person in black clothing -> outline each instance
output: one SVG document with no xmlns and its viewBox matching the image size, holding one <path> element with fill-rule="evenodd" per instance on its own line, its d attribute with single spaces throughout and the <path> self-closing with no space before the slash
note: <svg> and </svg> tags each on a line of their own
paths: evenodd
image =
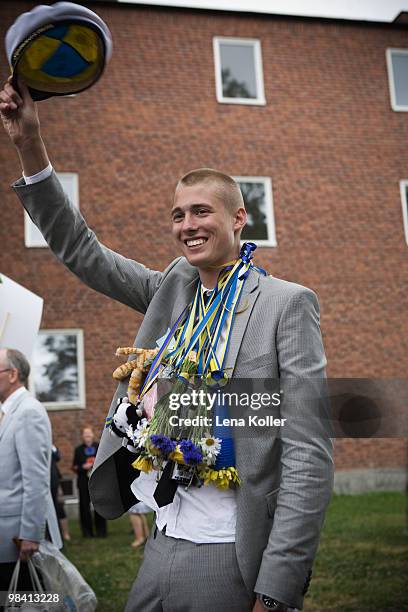
<svg viewBox="0 0 408 612">
<path fill-rule="evenodd" d="M 59 525 L 61 536 L 65 542 L 71 540 L 69 532 L 68 520 L 65 512 L 64 501 L 59 496 L 59 491 L 62 478 L 61 474 L 57 465 L 61 458 L 61 455 L 59 450 L 53 443 L 51 451 L 51 477 L 50 479 L 51 493 Z"/>
<path fill-rule="evenodd" d="M 92 428 L 86 426 L 82 432 L 82 437 L 83 443 L 75 449 L 72 469 L 77 473 L 77 483 L 79 494 L 80 516 L 80 522 L 83 537 L 93 537 L 94 533 L 88 486 L 88 480 L 94 462 L 98 447 L 98 443 L 94 442 L 94 434 Z M 107 531 L 106 520 L 94 510 L 95 533 L 97 537 L 106 537 Z"/>
</svg>

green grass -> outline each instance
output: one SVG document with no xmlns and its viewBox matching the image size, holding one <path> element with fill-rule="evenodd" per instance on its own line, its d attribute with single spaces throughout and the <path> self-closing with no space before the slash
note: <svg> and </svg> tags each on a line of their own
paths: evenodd
<svg viewBox="0 0 408 612">
<path fill-rule="evenodd" d="M 328 512 L 314 569 L 314 575 L 305 608 L 308 612 L 348 610 L 346 612 L 398 612 L 408 610 L 408 542 L 406 504 L 406 495 L 396 493 L 372 493 L 359 496 L 334 496 Z"/>
<path fill-rule="evenodd" d="M 71 541 L 66 543 L 62 552 L 73 562 L 96 593 L 99 602 L 97 612 L 121 612 L 125 605 L 130 588 L 135 578 L 143 557 L 143 546 L 134 550 L 130 545 L 134 538 L 130 523 L 129 517 L 125 515 L 115 521 L 108 521 L 108 538 L 91 538 L 83 539 L 80 534 L 79 521 L 70 521 L 70 529 Z M 149 515 L 151 525 L 153 516 Z"/>
<path fill-rule="evenodd" d="M 373 493 L 360 496 L 334 496 L 328 511 L 310 588 L 305 600 L 304 612 L 346 611 L 351 612 L 397 612 L 408 611 L 408 542 L 406 506 L 406 497 L 401 493 Z M 108 524 L 109 534 L 107 539 L 81 539 L 77 520 L 70 523 L 73 539 L 62 551 L 72 560 L 95 591 L 99 600 L 98 612 L 122 612 L 128 593 L 142 559 L 143 549 L 133 550 L 130 545 L 132 538 L 129 518 L 125 516 Z"/>
</svg>

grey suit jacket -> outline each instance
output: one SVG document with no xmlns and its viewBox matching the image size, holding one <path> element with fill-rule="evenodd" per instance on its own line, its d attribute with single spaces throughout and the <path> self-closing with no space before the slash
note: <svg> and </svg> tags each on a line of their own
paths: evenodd
<svg viewBox="0 0 408 612">
<path fill-rule="evenodd" d="M 316 552 L 325 511 L 331 495 L 333 475 L 332 444 L 328 437 L 277 436 L 271 433 L 254 438 L 235 436 L 236 462 L 243 483 L 237 492 L 236 552 L 240 568 L 248 590 L 265 593 L 294 607 L 301 608 L 305 589 Z M 40 183 L 25 186 L 22 179 L 13 186 L 29 214 L 40 229 L 55 255 L 86 284 L 144 314 L 134 345 L 147 348 L 153 347 L 190 301 L 198 284 L 198 271 L 183 258 L 174 260 L 164 272 L 153 271 L 108 249 L 99 242 L 78 211 L 70 205 L 54 175 Z M 233 328 L 226 366 L 230 376 L 246 378 L 280 378 L 290 386 L 289 400 L 281 406 L 281 417 L 298 417 L 301 378 L 320 380 L 325 377 L 325 358 L 319 326 L 319 306 L 315 294 L 305 287 L 271 277 L 265 277 L 252 269 L 243 290 Z M 104 431 L 90 482 L 91 497 L 97 510 L 108 519 L 119 516 L 136 501 L 130 490 L 130 484 L 137 474 L 130 466 L 134 458 L 121 445 L 121 440 Z M 113 413 L 116 398 L 126 394 L 127 383 L 120 383 L 108 413 Z M 310 405 L 300 403 L 300 411 L 311 410 Z"/>
<path fill-rule="evenodd" d="M 0 563 L 12 562 L 18 559 L 18 551 L 13 541 L 14 537 L 39 542 L 45 538 L 46 525 L 52 540 L 59 549 L 62 545 L 50 488 L 51 428 L 48 416 L 43 406 L 26 390 L 25 392 L 15 399 L 9 411 L 0 423 Z"/>
</svg>

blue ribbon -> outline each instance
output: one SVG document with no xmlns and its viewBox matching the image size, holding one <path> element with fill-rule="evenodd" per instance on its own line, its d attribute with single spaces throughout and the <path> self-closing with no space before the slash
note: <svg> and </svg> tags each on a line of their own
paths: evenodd
<svg viewBox="0 0 408 612">
<path fill-rule="evenodd" d="M 257 246 L 255 243 L 249 242 L 245 242 L 242 246 L 240 252 L 240 257 L 245 264 L 248 264 L 253 258 L 253 251 L 256 250 Z"/>
</svg>

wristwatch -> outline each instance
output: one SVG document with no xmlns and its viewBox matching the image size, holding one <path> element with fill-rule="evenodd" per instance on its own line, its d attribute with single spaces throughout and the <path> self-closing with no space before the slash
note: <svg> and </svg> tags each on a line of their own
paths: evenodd
<svg viewBox="0 0 408 612">
<path fill-rule="evenodd" d="M 287 608 L 288 609 L 286 605 L 266 595 L 260 593 L 259 598 L 262 604 L 266 609 L 275 611 L 276 612 L 287 612 Z"/>
</svg>

